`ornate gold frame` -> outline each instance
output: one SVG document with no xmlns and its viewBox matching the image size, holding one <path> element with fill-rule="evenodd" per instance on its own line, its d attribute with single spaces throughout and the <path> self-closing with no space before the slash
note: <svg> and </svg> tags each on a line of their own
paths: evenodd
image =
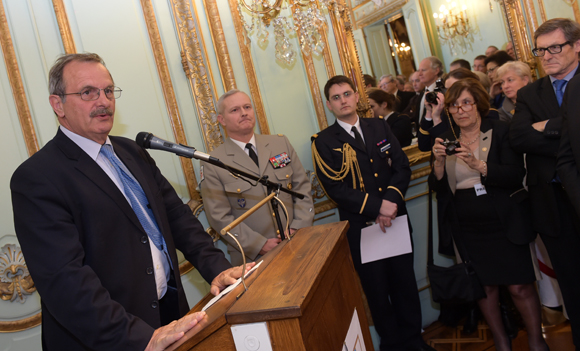
<svg viewBox="0 0 580 351">
<path fill-rule="evenodd" d="M 501 5 L 509 35 L 512 40 L 514 45 L 514 49 L 519 60 L 528 64 L 533 70 L 537 68 L 540 70 L 540 76 L 543 76 L 543 71 L 535 57 L 531 54 L 531 49 L 530 40 L 526 26 L 526 21 L 520 21 L 525 16 L 519 0 L 502 0 Z M 532 16 L 532 18 L 528 19 L 532 24 L 531 25 L 537 24 L 537 20 L 535 16 L 535 12 L 533 8 L 533 4 L 526 0 L 526 12 Z"/>
<path fill-rule="evenodd" d="M 151 0 L 140 0 L 144 17 L 146 24 L 159 77 L 161 84 L 168 113 L 171 123 L 176 143 L 188 144 L 187 143 L 174 91 L 165 56 L 162 42 L 160 36 Z M 201 202 L 201 196 L 196 190 L 197 182 L 192 162 L 188 159 L 180 158 L 181 165 L 185 176 L 185 181 L 192 201 Z"/>
<path fill-rule="evenodd" d="M 233 89 L 236 89 L 236 84 L 233 70 L 221 21 L 217 5 L 216 0 L 203 0 L 204 7 L 210 30 L 210 34 L 212 39 L 212 42 L 216 55 L 222 83 L 226 92 Z"/>
<path fill-rule="evenodd" d="M 337 3 L 332 4 L 329 11 L 333 29 L 344 75 L 352 79 L 356 86 L 360 97 L 357 109 L 360 116 L 364 118 L 371 117 L 371 112 L 362 75 L 362 70 L 354 38 L 352 22 L 349 17 L 349 10 L 343 0 L 338 0 Z"/>
<path fill-rule="evenodd" d="M 270 132 L 266 117 L 262 98 L 258 83 L 253 61 L 250 50 L 249 42 L 249 38 L 246 37 L 246 33 L 241 21 L 242 14 L 238 12 L 238 5 L 237 0 L 229 0 L 229 4 L 235 29 L 238 42 L 247 78 L 251 96 L 256 114 L 257 119 L 261 134 L 270 134 Z"/>
<path fill-rule="evenodd" d="M 63 0 L 52 0 L 53 6 L 59 29 L 64 48 L 66 54 L 71 54 L 77 52 L 75 43 L 73 39 L 69 21 L 67 17 Z"/>
<path fill-rule="evenodd" d="M 2 0 L 0 0 L 0 44 L 3 54 L 9 80 L 18 115 L 28 154 L 30 156 L 39 150 L 38 142 L 22 80 L 8 24 L 4 7 Z"/>
<path fill-rule="evenodd" d="M 172 0 L 170 3 L 173 11 L 172 12 L 177 33 L 179 37 L 183 67 L 190 85 L 197 110 L 203 137 L 207 151 L 211 151 L 224 142 L 217 118 L 217 113 L 215 105 L 215 88 L 211 84 L 207 74 L 211 74 L 211 69 L 207 69 L 206 60 L 207 54 L 201 53 L 205 48 L 204 42 L 200 40 L 196 28 L 196 24 L 200 21 L 194 21 L 189 1 L 185 0 Z"/>
</svg>

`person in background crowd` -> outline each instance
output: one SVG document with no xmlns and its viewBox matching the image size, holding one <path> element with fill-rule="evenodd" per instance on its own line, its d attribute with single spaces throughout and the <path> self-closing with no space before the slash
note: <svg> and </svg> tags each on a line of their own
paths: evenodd
<svg viewBox="0 0 580 351">
<path fill-rule="evenodd" d="M 396 76 L 397 83 L 398 85 L 398 89 L 402 91 L 404 91 L 404 85 L 407 81 L 407 77 L 405 75 L 401 74 L 400 74 Z"/>
<path fill-rule="evenodd" d="M 506 50 L 505 50 L 509 56 L 510 55 L 515 61 L 516 57 L 513 42 L 511 41 L 509 41 L 506 45 Z"/>
<path fill-rule="evenodd" d="M 500 107 L 505 97 L 501 90 L 501 82 L 497 79 L 496 70 L 505 63 L 514 60 L 504 51 L 498 51 L 493 54 L 494 55 L 488 56 L 485 60 L 487 70 L 487 74 L 492 84 L 490 88 L 489 93 L 491 97 L 491 103 L 492 107 L 496 108 Z"/>
<path fill-rule="evenodd" d="M 364 82 L 366 88 L 370 88 L 377 87 L 377 83 L 376 79 L 372 76 L 367 74 L 363 74 L 363 78 Z"/>
<path fill-rule="evenodd" d="M 471 70 L 471 66 L 469 62 L 467 60 L 461 59 L 455 59 L 450 65 L 449 71 L 451 72 L 452 71 L 459 68 L 464 68 L 468 70 Z"/>
<path fill-rule="evenodd" d="M 396 78 L 392 74 L 388 74 L 381 77 L 379 87 L 383 90 L 393 95 L 397 98 L 398 102 L 395 111 L 400 112 L 406 109 L 410 101 L 415 95 L 414 93 L 404 91 L 398 89 L 398 83 Z"/>
<path fill-rule="evenodd" d="M 487 74 L 480 71 L 472 71 L 478 78 L 486 90 L 488 92 L 491 86 L 491 82 Z"/>
<path fill-rule="evenodd" d="M 490 56 L 491 55 L 497 51 L 500 50 L 495 46 L 490 46 L 486 49 L 485 54 L 486 56 Z"/>
<path fill-rule="evenodd" d="M 419 77 L 419 72 L 417 71 L 410 76 L 409 81 L 413 86 L 413 91 L 415 92 L 415 96 L 412 97 L 406 109 L 401 114 L 406 115 L 410 118 L 412 125 L 412 130 L 415 130 L 414 136 L 418 135 L 417 134 L 418 126 L 419 123 L 418 118 L 421 100 L 424 92 L 425 88 Z"/>
<path fill-rule="evenodd" d="M 537 28 L 534 34 L 534 47 L 532 53 L 538 57 L 547 75 L 531 84 L 520 89 L 517 94 L 515 114 L 510 125 L 510 141 L 514 150 L 526 154 L 527 182 L 530 196 L 532 212 L 531 220 L 534 230 L 539 233 L 548 252 L 559 283 L 571 326 L 573 339 L 576 349 L 580 348 L 580 283 L 578 273 L 580 262 L 580 249 L 578 228 L 574 220 L 574 208 L 566 194 L 556 170 L 557 160 L 556 156 L 560 145 L 560 136 L 563 130 L 561 105 L 568 81 L 578 74 L 578 54 L 580 50 L 580 24 L 569 19 L 555 18 L 545 22 Z M 577 99 L 572 91 L 568 96 L 572 99 Z M 564 172 L 562 176 L 569 177 Z"/>
<path fill-rule="evenodd" d="M 413 137 L 411 121 L 409 117 L 394 111 L 396 104 L 396 99 L 393 95 L 386 92 L 383 89 L 368 89 L 367 94 L 369 99 L 369 103 L 373 112 L 374 117 L 382 119 L 388 124 L 391 130 L 398 140 L 401 146 L 401 147 L 410 146 Z"/>
<path fill-rule="evenodd" d="M 528 334 L 529 350 L 547 351 L 548 347 L 542 335 L 540 305 L 534 283 L 536 279 L 529 244 L 535 237 L 530 224 L 528 209 L 521 201 L 527 197 L 522 183 L 525 173 L 522 155 L 511 149 L 508 139 L 509 126 L 500 121 L 483 118 L 489 112 L 489 97 L 480 82 L 472 78 L 466 78 L 455 82 L 445 94 L 445 106 L 454 119 L 453 128 L 436 139 L 432 150 L 435 158 L 429 182 L 437 194 L 438 217 L 440 242 L 447 247 L 455 245 L 461 258 L 470 260 L 479 279 L 483 285 L 487 296 L 477 302 L 492 332 L 496 349 L 500 351 L 511 351 L 511 342 L 504 329 L 499 306 L 499 285 L 506 285 L 518 310 L 522 315 Z M 452 156 L 446 154 L 445 140 L 459 141 L 460 145 Z"/>
<path fill-rule="evenodd" d="M 473 70 L 485 73 L 487 72 L 486 66 L 485 64 L 485 60 L 487 56 L 483 55 L 478 55 L 480 56 L 475 57 L 473 66 Z"/>
<path fill-rule="evenodd" d="M 409 92 L 414 92 L 413 84 L 410 82 L 406 82 L 404 85 L 404 91 Z"/>
<path fill-rule="evenodd" d="M 498 109 L 500 120 L 509 123 L 511 120 L 515 111 L 515 106 L 518 90 L 532 82 L 532 78 L 531 71 L 528 65 L 519 61 L 511 61 L 504 64 L 496 70 L 497 79 L 500 81 L 502 90 L 506 98 L 499 109 Z"/>
<path fill-rule="evenodd" d="M 418 119 L 419 123 L 419 132 L 417 133 L 418 141 L 418 146 L 421 151 L 429 151 L 432 147 L 430 132 L 434 126 L 433 121 L 430 116 L 426 116 L 427 108 L 425 101 L 426 92 L 433 92 L 435 89 L 437 80 L 441 79 L 444 72 L 442 63 L 435 55 L 422 60 L 419 66 L 419 75 L 421 82 L 426 88 L 422 96 L 417 117 L 411 116 L 412 120 Z"/>
</svg>

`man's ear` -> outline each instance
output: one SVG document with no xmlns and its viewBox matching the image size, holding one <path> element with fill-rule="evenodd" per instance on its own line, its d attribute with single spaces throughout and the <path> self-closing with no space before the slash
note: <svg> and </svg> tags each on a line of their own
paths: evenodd
<svg viewBox="0 0 580 351">
<path fill-rule="evenodd" d="M 328 109 L 332 111 L 330 101 L 326 100 L 326 104 Z"/>
<path fill-rule="evenodd" d="M 224 115 L 218 114 L 217 116 L 217 120 L 224 128 L 225 126 L 225 122 L 223 116 Z"/>
<path fill-rule="evenodd" d="M 61 97 L 57 95 L 50 95 L 49 98 L 49 102 L 52 108 L 56 115 L 60 118 L 64 117 L 63 103 Z"/>
</svg>

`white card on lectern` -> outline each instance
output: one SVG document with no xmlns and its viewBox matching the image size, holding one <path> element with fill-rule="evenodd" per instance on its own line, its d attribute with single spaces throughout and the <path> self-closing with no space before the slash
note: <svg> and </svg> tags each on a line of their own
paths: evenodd
<svg viewBox="0 0 580 351">
<path fill-rule="evenodd" d="M 356 308 L 355 309 L 351 321 L 343 346 L 342 351 L 366 351 L 366 349 L 359 320 L 358 315 Z"/>
<path fill-rule="evenodd" d="M 379 224 L 375 224 L 371 226 L 362 229 L 361 234 L 361 242 L 360 246 L 361 254 L 361 260 L 362 264 L 413 252 L 410 237 L 410 233 L 407 219 L 407 215 L 402 215 L 392 221 L 392 226 L 386 228 L 386 234 L 381 231 Z"/>
</svg>

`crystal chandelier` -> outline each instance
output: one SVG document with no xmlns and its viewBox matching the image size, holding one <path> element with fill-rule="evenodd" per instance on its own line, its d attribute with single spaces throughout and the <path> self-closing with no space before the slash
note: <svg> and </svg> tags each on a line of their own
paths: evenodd
<svg viewBox="0 0 580 351">
<path fill-rule="evenodd" d="M 292 65 L 296 58 L 296 52 L 290 40 L 290 36 L 297 36 L 302 53 L 308 56 L 312 53 L 316 55 L 322 54 L 324 47 L 322 33 L 327 30 L 327 23 L 322 11 L 336 4 L 338 0 L 238 0 L 238 10 L 248 38 L 254 34 L 257 39 L 259 45 L 266 45 L 269 34 L 266 28 L 272 23 L 275 37 L 275 54 L 277 59 L 288 65 Z M 245 20 L 245 14 L 249 15 L 249 20 Z M 290 12 L 285 16 L 280 14 Z M 338 11 L 336 5 L 333 10 Z"/>
<path fill-rule="evenodd" d="M 458 48 L 464 55 L 468 49 L 472 50 L 472 44 L 474 40 L 473 35 L 474 30 L 471 26 L 466 12 L 467 7 L 463 4 L 461 12 L 457 7 L 457 3 L 452 2 L 447 9 L 444 4 L 440 6 L 439 13 L 432 14 L 437 21 L 437 31 L 440 39 L 444 42 L 449 44 L 451 55 L 458 55 Z"/>
</svg>

